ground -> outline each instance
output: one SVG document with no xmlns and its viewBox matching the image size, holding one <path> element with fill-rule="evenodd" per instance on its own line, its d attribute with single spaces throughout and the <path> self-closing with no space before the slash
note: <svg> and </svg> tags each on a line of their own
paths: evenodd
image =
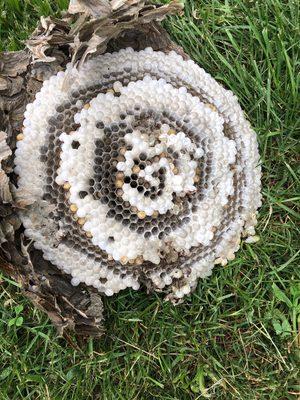
<svg viewBox="0 0 300 400">
<path fill-rule="evenodd" d="M 300 309 L 299 262 L 299 190 L 299 104 L 299 2 L 292 0 L 243 1 L 239 0 L 186 1 L 185 15 L 168 19 L 165 25 L 175 41 L 182 45 L 189 55 L 225 86 L 234 91 L 258 135 L 263 169 L 263 205 L 260 209 L 258 231 L 261 240 L 255 244 L 243 244 L 235 260 L 225 267 L 216 267 L 212 277 L 200 282 L 195 293 L 187 298 L 185 303 L 176 307 L 164 302 L 162 295 L 128 291 L 105 300 L 107 333 L 102 339 L 79 343 L 74 348 L 58 337 L 49 320 L 26 301 L 15 284 L 3 276 L 0 297 L 0 400 L 36 399 L 67 400 L 97 399 L 106 400 L 140 400 L 236 399 L 243 400 L 266 399 L 296 399 L 300 395 L 299 374 L 299 313 Z M 0 49 L 14 50 L 20 48 L 41 15 L 57 14 L 66 6 L 67 0 L 0 0 Z"/>
</svg>

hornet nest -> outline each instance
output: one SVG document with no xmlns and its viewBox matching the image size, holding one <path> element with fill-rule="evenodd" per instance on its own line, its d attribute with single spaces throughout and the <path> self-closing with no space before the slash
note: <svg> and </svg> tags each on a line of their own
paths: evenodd
<svg viewBox="0 0 300 400">
<path fill-rule="evenodd" d="M 1 76 L 0 80 L 1 146 L 1 251 L 2 269 L 19 282 L 25 293 L 37 306 L 46 311 L 61 332 L 67 327 L 79 334 L 101 335 L 102 306 L 101 295 L 110 296 L 126 288 L 162 291 L 175 303 L 195 289 L 198 279 L 210 276 L 214 264 L 225 265 L 239 248 L 241 235 L 254 242 L 256 212 L 261 203 L 259 155 L 256 137 L 232 92 L 226 90 L 171 42 L 167 34 L 155 21 L 182 8 L 176 1 L 164 6 L 148 4 L 144 1 L 88 1 L 71 1 L 68 12 L 62 20 L 44 19 L 27 43 L 27 51 L 0 54 Z"/>
</svg>

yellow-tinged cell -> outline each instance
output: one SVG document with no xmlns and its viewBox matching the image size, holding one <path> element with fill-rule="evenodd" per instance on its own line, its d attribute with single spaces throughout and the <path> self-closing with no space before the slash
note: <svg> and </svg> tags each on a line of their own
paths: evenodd
<svg viewBox="0 0 300 400">
<path fill-rule="evenodd" d="M 160 213 L 156 210 L 155 209 L 152 215 L 152 217 L 157 218 L 159 214 Z"/>
<path fill-rule="evenodd" d="M 119 179 L 118 178 L 115 182 L 115 186 L 118 188 L 122 188 L 124 184 L 124 181 Z"/>
<path fill-rule="evenodd" d="M 128 257 L 124 256 L 123 255 L 120 259 L 121 264 L 124 265 L 128 263 Z"/>
<path fill-rule="evenodd" d="M 138 265 L 141 265 L 143 262 L 143 256 L 139 256 L 135 259 L 135 263 Z"/>
<path fill-rule="evenodd" d="M 65 190 L 69 190 L 71 187 L 70 183 L 69 182 L 65 182 L 67 183 L 64 183 L 63 187 Z"/>
<path fill-rule="evenodd" d="M 71 204 L 70 206 L 70 210 L 75 213 L 78 209 L 77 205 L 75 204 Z"/>
<path fill-rule="evenodd" d="M 213 104 L 209 103 L 207 103 L 207 105 L 211 110 L 216 111 L 217 111 L 217 109 Z"/>
<path fill-rule="evenodd" d="M 146 217 L 146 213 L 144 211 L 140 211 L 137 213 L 138 217 L 138 218 L 143 219 Z"/>
<path fill-rule="evenodd" d="M 140 167 L 138 165 L 134 165 L 132 169 L 132 171 L 134 174 L 138 174 L 140 171 Z"/>
</svg>

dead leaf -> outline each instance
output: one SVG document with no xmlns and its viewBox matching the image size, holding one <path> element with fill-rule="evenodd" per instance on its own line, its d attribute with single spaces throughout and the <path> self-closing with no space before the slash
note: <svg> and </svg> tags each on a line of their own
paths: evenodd
<svg viewBox="0 0 300 400">
<path fill-rule="evenodd" d="M 33 54 L 35 61 L 50 63 L 55 60 L 53 49 L 68 45 L 73 65 L 82 66 L 85 61 L 92 55 L 97 55 L 105 52 L 109 41 L 118 37 L 129 30 L 142 28 L 144 25 L 156 20 L 161 21 L 166 15 L 180 12 L 183 6 L 178 0 L 174 0 L 165 5 L 151 4 L 144 0 L 71 0 L 69 7 L 68 12 L 62 20 L 58 20 L 51 17 L 42 18 L 39 26 L 35 31 L 33 36 L 25 43 Z"/>
<path fill-rule="evenodd" d="M 109 15 L 109 14 L 112 10 L 112 8 L 110 4 L 110 1 L 106 0 L 71 0 L 69 5 L 68 12 L 72 14 L 81 13 L 86 13 L 94 17 L 101 17 Z"/>
</svg>

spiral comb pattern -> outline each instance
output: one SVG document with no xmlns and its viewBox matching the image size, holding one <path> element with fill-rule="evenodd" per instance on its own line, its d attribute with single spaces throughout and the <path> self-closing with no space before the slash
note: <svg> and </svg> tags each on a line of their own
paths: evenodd
<svg viewBox="0 0 300 400">
<path fill-rule="evenodd" d="M 173 51 L 167 54 L 149 49 L 137 52 L 129 48 L 115 53 L 102 55 L 87 62 L 79 71 L 71 66 L 46 81 L 33 103 L 28 105 L 25 114 L 23 137 L 18 143 L 15 161 L 15 172 L 19 175 L 18 188 L 34 197 L 34 204 L 20 214 L 27 235 L 42 252 L 45 258 L 72 276 L 72 283 L 76 285 L 83 282 L 110 296 L 127 287 L 138 289 L 141 282 L 157 290 L 168 289 L 172 298 L 180 299 L 194 288 L 199 277 L 207 277 L 216 263 L 224 264 L 233 258 L 239 247 L 241 235 L 253 235 L 257 208 L 261 205 L 259 157 L 256 136 L 246 120 L 235 96 L 221 86 L 208 74 L 191 60 L 187 61 Z"/>
</svg>

